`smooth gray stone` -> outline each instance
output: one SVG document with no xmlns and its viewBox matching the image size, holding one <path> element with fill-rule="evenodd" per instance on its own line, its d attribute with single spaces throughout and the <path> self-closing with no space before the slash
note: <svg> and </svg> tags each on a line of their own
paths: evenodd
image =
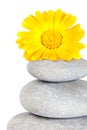
<svg viewBox="0 0 87 130">
<path fill-rule="evenodd" d="M 32 75 L 38 79 L 45 81 L 56 82 L 69 81 L 79 79 L 84 77 L 87 76 L 87 61 L 83 59 L 79 59 L 81 60 L 72 60 L 68 62 L 69 61 L 64 61 L 60 60 L 56 61 L 47 60 L 31 61 L 28 63 L 27 68 L 30 74 Z"/>
<path fill-rule="evenodd" d="M 24 113 L 16 116 L 12 119 L 10 121 L 8 124 L 8 126 L 7 130 L 87 130 L 87 117 L 83 117 L 71 119 L 51 119 L 39 117 L 28 113 Z"/>
<path fill-rule="evenodd" d="M 43 82 L 38 80 L 34 80 L 25 86 L 22 90 L 20 94 L 20 99 L 21 103 L 24 107 L 25 109 L 34 114 L 39 115 L 45 117 L 61 118 L 74 117 L 82 116 L 87 115 L 87 81 L 81 80 L 79 80 L 71 82 L 55 83 Z"/>
</svg>

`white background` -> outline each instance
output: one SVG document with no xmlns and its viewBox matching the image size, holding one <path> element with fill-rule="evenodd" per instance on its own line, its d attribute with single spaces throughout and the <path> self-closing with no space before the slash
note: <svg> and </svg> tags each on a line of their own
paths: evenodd
<svg viewBox="0 0 87 130">
<path fill-rule="evenodd" d="M 85 36 L 85 38 L 83 40 L 86 45 L 87 37 L 87 7 L 86 0 L 1 0 L 3 1 L 0 0 L 0 130 L 6 130 L 6 127 L 9 120 L 11 118 L 15 115 L 22 112 L 26 111 L 21 105 L 19 101 L 19 93 L 23 86 L 33 79 L 35 79 L 30 75 L 29 75 L 26 69 L 27 61 L 22 57 L 23 51 L 18 49 L 18 47 L 15 43 L 16 38 L 16 33 L 22 29 L 21 24 L 22 21 L 26 16 L 35 12 L 35 10 L 42 10 L 40 11 L 51 9 L 55 10 L 58 8 L 62 8 L 62 10 L 77 16 L 78 20 L 77 22 L 81 24 L 86 33 Z M 87 59 L 87 48 L 81 52 L 83 57 L 86 59 Z"/>
</svg>

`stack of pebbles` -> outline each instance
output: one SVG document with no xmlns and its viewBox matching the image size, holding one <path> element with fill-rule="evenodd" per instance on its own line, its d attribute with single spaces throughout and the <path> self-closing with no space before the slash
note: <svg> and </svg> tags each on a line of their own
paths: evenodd
<svg viewBox="0 0 87 130">
<path fill-rule="evenodd" d="M 87 76 L 87 61 L 83 59 L 79 59 L 81 60 L 74 60 L 68 61 L 70 62 L 60 60 L 58 61 L 43 60 L 39 61 L 32 61 L 28 63 L 28 70 L 30 74 L 31 74 L 38 79 L 30 82 L 23 88 L 20 95 L 20 99 L 21 103 L 23 106 L 28 112 L 20 114 L 16 116 L 13 119 L 12 118 L 8 124 L 8 130 L 87 130 L 87 81 L 82 80 L 78 80 L 83 77 Z"/>
</svg>

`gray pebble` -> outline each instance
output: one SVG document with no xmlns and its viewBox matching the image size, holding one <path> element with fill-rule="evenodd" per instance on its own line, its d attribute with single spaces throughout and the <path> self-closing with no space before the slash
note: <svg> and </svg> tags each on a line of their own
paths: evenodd
<svg viewBox="0 0 87 130">
<path fill-rule="evenodd" d="M 84 117 L 72 119 L 51 119 L 39 117 L 28 113 L 23 113 L 21 114 L 16 116 L 12 119 L 10 121 L 8 124 L 8 126 L 7 130 L 87 130 L 87 117 Z"/>
<path fill-rule="evenodd" d="M 72 60 L 68 62 L 69 61 L 64 61 L 60 60 L 56 61 L 46 60 L 32 61 L 31 60 L 28 64 L 27 68 L 30 74 L 32 75 L 38 79 L 45 81 L 55 82 L 59 82 L 68 81 L 79 79 L 84 77 L 87 76 L 87 61 L 83 59 L 79 59 L 81 60 Z"/>
<path fill-rule="evenodd" d="M 21 92 L 20 97 L 21 104 L 23 105 L 25 109 L 34 114 L 39 115 L 45 117 L 60 118 L 75 117 L 87 115 L 87 81 L 81 80 L 79 80 L 71 82 L 55 83 L 44 82 L 37 80 L 35 80 L 31 82 L 24 87 Z"/>
</svg>

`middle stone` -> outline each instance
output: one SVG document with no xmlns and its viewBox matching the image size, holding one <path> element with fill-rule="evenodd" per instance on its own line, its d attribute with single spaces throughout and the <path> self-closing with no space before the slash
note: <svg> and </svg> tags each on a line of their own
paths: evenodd
<svg viewBox="0 0 87 130">
<path fill-rule="evenodd" d="M 71 82 L 55 83 L 43 82 L 38 80 L 34 80 L 25 86 L 22 90 L 20 96 L 20 100 L 23 106 L 30 112 L 37 115 L 45 117 L 59 118 L 76 117 L 83 116 L 87 115 L 87 81 L 81 80 L 79 80 Z"/>
</svg>

